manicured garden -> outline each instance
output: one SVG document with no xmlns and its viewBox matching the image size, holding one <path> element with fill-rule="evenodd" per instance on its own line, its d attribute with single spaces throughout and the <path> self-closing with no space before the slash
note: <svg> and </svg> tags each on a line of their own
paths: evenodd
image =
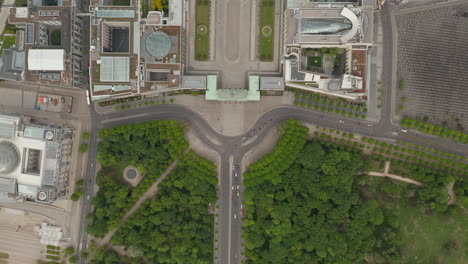
<svg viewBox="0 0 468 264">
<path fill-rule="evenodd" d="M 58 46 L 62 45 L 61 44 L 61 30 L 55 30 L 53 31 L 52 31 L 50 35 L 51 37 L 51 45 Z"/>
<path fill-rule="evenodd" d="M 310 66 L 320 68 L 322 67 L 322 57 L 320 56 L 308 56 L 307 58 L 307 62 L 308 66 Z"/>
<path fill-rule="evenodd" d="M 210 35 L 210 10 L 211 0 L 196 0 L 196 10 L 195 33 L 195 60 L 204 61 L 209 60 Z"/>
<path fill-rule="evenodd" d="M 259 45 L 259 57 L 261 61 L 272 61 L 274 57 L 274 31 L 275 9 L 275 0 L 262 0 L 260 8 L 260 16 Z"/>
</svg>

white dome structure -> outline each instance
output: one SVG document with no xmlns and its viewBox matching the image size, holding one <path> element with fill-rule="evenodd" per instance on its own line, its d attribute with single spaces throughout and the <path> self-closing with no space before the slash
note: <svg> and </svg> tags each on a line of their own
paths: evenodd
<svg viewBox="0 0 468 264">
<path fill-rule="evenodd" d="M 17 149 L 12 143 L 5 141 L 1 142 L 0 143 L 0 173 L 2 173 L 7 174 L 13 172 L 17 167 L 19 165 L 20 155 Z"/>
</svg>

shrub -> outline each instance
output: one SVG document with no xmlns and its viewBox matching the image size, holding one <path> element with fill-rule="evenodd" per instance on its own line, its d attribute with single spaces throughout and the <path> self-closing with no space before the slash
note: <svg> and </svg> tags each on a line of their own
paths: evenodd
<svg viewBox="0 0 468 264">
<path fill-rule="evenodd" d="M 90 133 L 88 132 L 83 132 L 82 135 L 82 139 L 87 140 L 90 138 Z"/>
<path fill-rule="evenodd" d="M 78 152 L 83 154 L 83 153 L 87 152 L 88 148 L 88 144 L 83 143 L 83 145 L 82 143 L 79 147 L 79 148 Z"/>
</svg>

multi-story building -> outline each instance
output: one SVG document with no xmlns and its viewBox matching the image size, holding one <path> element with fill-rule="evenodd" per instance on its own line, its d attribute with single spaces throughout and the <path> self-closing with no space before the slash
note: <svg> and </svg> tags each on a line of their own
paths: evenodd
<svg viewBox="0 0 468 264">
<path fill-rule="evenodd" d="M 0 70 L 0 79 L 7 79 L 21 81 L 26 81 L 60 85 L 80 87 L 82 78 L 80 37 L 81 31 L 81 19 L 73 14 L 72 0 L 29 0 L 26 7 L 11 8 L 8 23 L 18 28 L 16 32 L 16 42 L 13 48 L 4 50 Z"/>
<path fill-rule="evenodd" d="M 44 203 L 51 203 L 66 194 L 68 185 L 69 167 L 68 160 L 71 153 L 71 146 L 73 131 L 68 127 L 64 127 L 37 124 L 33 124 L 28 117 L 16 116 L 0 114 L 0 202 L 15 202 L 19 200 L 27 200 Z"/>
</svg>

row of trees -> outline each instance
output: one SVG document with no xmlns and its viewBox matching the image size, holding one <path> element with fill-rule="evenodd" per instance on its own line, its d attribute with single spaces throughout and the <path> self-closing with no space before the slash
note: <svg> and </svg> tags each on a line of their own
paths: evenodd
<svg viewBox="0 0 468 264">
<path fill-rule="evenodd" d="M 457 142 L 468 143 L 468 134 L 464 133 L 460 131 L 448 128 L 441 125 L 434 125 L 424 121 L 425 120 L 406 117 L 404 117 L 401 122 L 402 126 L 413 129 L 416 129 L 424 133 L 432 134 L 432 135 L 449 138 Z"/>
<path fill-rule="evenodd" d="M 365 253 L 379 254 L 381 258 L 391 262 L 399 259 L 399 254 L 394 246 L 398 241 L 397 228 L 398 220 L 391 212 L 380 207 L 377 201 L 372 199 L 366 200 L 354 189 L 353 176 L 363 168 L 362 151 L 349 147 L 345 147 L 330 143 L 322 144 L 317 139 L 304 145 L 296 145 L 293 152 L 297 154 L 285 169 L 281 171 L 279 177 L 281 184 L 277 184 L 277 180 L 267 180 L 246 182 L 246 218 L 244 222 L 246 254 L 249 263 L 357 263 L 364 260 Z M 259 166 L 255 163 L 252 167 Z"/>
<path fill-rule="evenodd" d="M 112 244 L 125 246 L 128 253 L 134 258 L 144 258 L 146 263 L 213 263 L 213 228 L 214 220 L 213 215 L 208 213 L 208 205 L 216 203 L 216 195 L 217 175 L 214 164 L 191 151 L 181 159 L 176 167 L 161 184 L 160 190 L 153 200 L 148 200 L 132 215 L 111 240 Z"/>
<path fill-rule="evenodd" d="M 97 174 L 96 182 L 99 186 L 99 191 L 92 201 L 95 211 L 87 217 L 89 223 L 88 232 L 97 237 L 102 237 L 111 229 L 116 227 L 125 213 L 152 184 L 173 161 L 182 155 L 183 151 L 188 148 L 188 143 L 185 138 L 183 128 L 179 122 L 172 120 L 159 120 L 133 124 L 104 129 L 99 132 L 99 136 L 103 139 L 98 146 L 98 161 L 103 165 L 103 169 Z M 122 169 L 129 165 L 136 166 L 140 172 L 145 175 L 137 187 L 133 189 L 122 183 Z"/>
<path fill-rule="evenodd" d="M 280 174 L 290 166 L 294 161 L 307 140 L 308 134 L 308 127 L 302 126 L 300 122 L 293 119 L 290 119 L 282 124 L 280 128 L 282 135 L 273 151 L 251 165 L 248 171 L 244 173 L 244 184 L 250 186 L 258 185 L 267 180 L 277 183 L 281 182 Z"/>
</svg>

